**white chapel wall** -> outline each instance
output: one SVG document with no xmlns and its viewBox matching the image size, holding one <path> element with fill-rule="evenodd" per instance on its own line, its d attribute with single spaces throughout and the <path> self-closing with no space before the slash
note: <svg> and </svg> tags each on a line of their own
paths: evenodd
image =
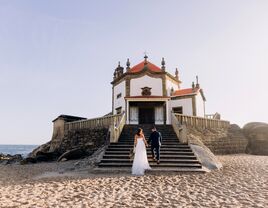
<svg viewBox="0 0 268 208">
<path fill-rule="evenodd" d="M 198 93 L 198 95 L 196 97 L 196 112 L 197 116 L 202 117 L 204 117 L 205 112 L 204 111 L 204 102 L 202 97 L 200 93 Z"/>
<path fill-rule="evenodd" d="M 118 84 L 119 85 L 114 86 L 114 114 L 116 114 L 116 110 L 115 109 L 119 107 L 122 107 L 122 111 L 125 111 L 125 98 L 126 94 L 125 89 L 125 81 L 122 82 Z M 117 98 L 117 94 L 118 96 L 121 92 L 121 97 L 119 98 Z"/>
<path fill-rule="evenodd" d="M 172 87 L 174 91 L 179 90 L 179 88 L 178 84 L 176 84 L 170 80 L 168 78 L 166 81 L 166 85 L 167 95 L 170 96 L 171 89 Z"/>
<path fill-rule="evenodd" d="M 147 75 L 141 77 L 133 79 L 130 80 L 130 96 L 141 96 L 141 92 L 142 92 L 141 88 L 145 87 L 149 87 L 152 88 L 151 91 L 151 95 L 154 96 L 161 96 L 163 95 L 162 84 L 162 79 L 160 78 L 153 78 Z"/>
<path fill-rule="evenodd" d="M 168 106 L 170 106 L 169 110 L 171 113 L 172 109 L 172 108 L 177 107 L 182 107 L 183 109 L 183 114 L 186 115 L 192 116 L 193 115 L 192 102 L 192 98 L 184 98 L 186 99 L 170 100 L 170 105 Z"/>
</svg>

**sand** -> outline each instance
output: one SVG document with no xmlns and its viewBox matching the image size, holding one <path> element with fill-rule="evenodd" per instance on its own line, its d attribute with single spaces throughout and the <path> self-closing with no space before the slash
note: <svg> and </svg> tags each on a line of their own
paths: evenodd
<svg viewBox="0 0 268 208">
<path fill-rule="evenodd" d="M 206 173 L 151 173 L 140 177 L 132 176 L 128 173 L 114 174 L 94 174 L 87 170 L 79 168 L 74 168 L 80 164 L 75 161 L 71 161 L 60 163 L 47 163 L 21 166 L 15 165 L 0 166 L 0 207 L 244 207 L 268 207 L 268 156 L 228 155 L 226 156 L 217 156 L 219 160 L 223 163 L 223 169 Z"/>
</svg>

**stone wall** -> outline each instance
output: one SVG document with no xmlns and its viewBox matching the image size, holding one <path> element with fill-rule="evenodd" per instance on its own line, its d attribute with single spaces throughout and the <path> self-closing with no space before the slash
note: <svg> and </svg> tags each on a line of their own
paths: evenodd
<svg viewBox="0 0 268 208">
<path fill-rule="evenodd" d="M 30 153 L 28 160 L 25 163 L 57 160 L 63 156 L 61 155 L 65 155 L 65 159 L 77 159 L 82 157 L 91 155 L 94 152 L 109 141 L 108 128 L 99 128 L 97 129 L 87 129 L 73 130 L 65 132 L 62 139 L 58 139 L 52 138 L 52 140 L 47 143 L 42 145 L 38 147 Z M 53 148 L 50 146 L 53 145 Z"/>
<path fill-rule="evenodd" d="M 195 141 L 200 141 L 207 147 L 215 154 L 230 154 L 245 153 L 248 142 L 247 138 L 243 135 L 242 129 L 237 125 L 232 124 L 228 129 L 198 129 L 200 128 L 187 127 L 187 136 L 190 144 L 194 144 L 197 142 Z"/>
<path fill-rule="evenodd" d="M 61 143 L 58 148 L 60 152 L 64 152 L 73 149 L 80 147 L 81 147 L 87 150 L 93 151 L 97 150 L 100 146 L 104 145 L 107 141 L 107 138 L 109 141 L 109 137 L 107 137 L 108 132 L 108 128 L 101 128 L 99 129 L 88 129 L 72 130 L 65 133 L 64 137 L 61 142 Z"/>
</svg>

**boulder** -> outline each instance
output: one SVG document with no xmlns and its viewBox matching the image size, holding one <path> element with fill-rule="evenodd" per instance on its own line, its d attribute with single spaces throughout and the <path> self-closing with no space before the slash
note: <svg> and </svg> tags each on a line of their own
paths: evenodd
<svg viewBox="0 0 268 208">
<path fill-rule="evenodd" d="M 203 144 L 201 135 L 195 134 L 194 135 L 192 131 L 192 134 L 188 134 L 188 141 L 191 148 L 200 162 L 204 168 L 204 169 L 209 171 L 212 170 L 222 169 L 222 164 L 217 160 L 216 156 L 212 153 L 210 149 L 208 148 Z"/>
<path fill-rule="evenodd" d="M 86 156 L 88 156 L 88 152 L 86 151 L 82 148 L 77 148 L 75 149 L 74 149 L 67 151 L 61 155 L 58 159 L 58 162 L 63 160 L 63 158 L 68 159 L 66 160 L 78 159 L 82 158 Z"/>
<path fill-rule="evenodd" d="M 247 137 L 249 142 L 248 143 L 247 147 L 246 152 L 250 154 L 261 155 L 268 155 L 268 125 L 267 123 L 257 122 L 253 122 L 246 124 L 243 128 L 243 132 L 246 137 Z"/>
<path fill-rule="evenodd" d="M 48 152 L 50 147 L 50 142 L 48 142 L 44 144 L 39 146 L 32 151 L 29 155 L 31 157 L 36 157 L 38 154 L 40 152 L 45 153 L 43 152 Z"/>
<path fill-rule="evenodd" d="M 0 154 L 0 163 L 2 164 L 6 164 L 4 165 L 9 164 L 18 163 L 23 160 L 23 158 L 21 154 L 9 155 L 11 154 L 4 155 L 6 154 Z"/>
<path fill-rule="evenodd" d="M 263 122 L 249 122 L 251 123 L 246 123 L 248 124 L 244 125 L 243 129 L 243 133 L 246 135 L 250 134 L 252 131 L 253 130 L 257 127 L 263 126 L 267 126 L 268 124 Z"/>
<path fill-rule="evenodd" d="M 48 156 L 44 155 L 39 155 L 35 157 L 37 163 L 38 162 L 42 162 L 51 161 L 51 160 Z"/>
<path fill-rule="evenodd" d="M 218 161 L 215 155 L 207 148 L 206 147 L 192 144 L 190 144 L 191 147 L 193 151 L 201 163 L 203 167 L 207 168 L 209 170 L 215 170 L 220 169 L 222 168 L 222 164 Z"/>
<path fill-rule="evenodd" d="M 24 159 L 19 163 L 22 165 L 23 165 L 31 163 L 36 163 L 37 162 L 36 158 L 30 157 L 28 157 Z"/>
<path fill-rule="evenodd" d="M 42 160 L 40 161 L 53 161 L 57 160 L 57 158 L 61 155 L 58 151 L 52 152 L 44 152 L 41 151 L 37 152 L 35 157 L 37 160 L 38 161 L 39 161 L 38 158 Z"/>
</svg>

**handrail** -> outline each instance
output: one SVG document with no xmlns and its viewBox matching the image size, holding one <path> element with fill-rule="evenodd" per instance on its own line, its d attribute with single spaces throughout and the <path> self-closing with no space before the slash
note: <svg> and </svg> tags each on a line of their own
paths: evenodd
<svg viewBox="0 0 268 208">
<path fill-rule="evenodd" d="M 203 128 L 227 128 L 230 126 L 230 122 L 229 121 L 214 119 L 205 118 L 201 117 L 191 116 L 174 113 L 174 115 L 177 119 L 180 124 L 183 124 L 187 126 L 191 126 Z"/>
<path fill-rule="evenodd" d="M 205 118 L 211 119 L 215 119 L 220 120 L 221 116 L 217 111 L 216 113 L 212 114 L 207 114 L 206 113 Z"/>
<path fill-rule="evenodd" d="M 102 128 L 104 127 L 109 128 L 111 124 L 118 124 L 121 119 L 121 118 L 124 114 L 125 113 L 121 113 L 121 114 L 95 118 L 84 120 L 70 122 L 66 122 L 64 125 L 64 130 L 66 131 L 82 129 L 89 129 Z"/>
<path fill-rule="evenodd" d="M 125 120 L 125 114 L 123 111 L 122 116 L 118 124 L 116 125 L 115 123 L 115 127 L 116 129 L 120 128 L 120 124 Z"/>
<path fill-rule="evenodd" d="M 171 113 L 171 123 L 175 132 L 177 136 L 177 137 L 181 143 L 187 143 L 188 141 L 186 134 L 186 130 L 185 126 L 180 123 L 175 115 L 175 113 Z"/>
<path fill-rule="evenodd" d="M 125 115 L 124 111 L 120 120 L 117 124 L 112 125 L 110 131 L 111 132 L 110 137 L 110 141 L 113 142 L 118 142 L 118 140 L 125 124 L 126 122 Z"/>
</svg>

